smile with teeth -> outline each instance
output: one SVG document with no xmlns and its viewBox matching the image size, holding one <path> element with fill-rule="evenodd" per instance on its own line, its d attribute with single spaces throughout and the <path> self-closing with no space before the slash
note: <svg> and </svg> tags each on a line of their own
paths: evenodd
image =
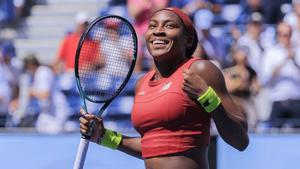
<svg viewBox="0 0 300 169">
<path fill-rule="evenodd" d="M 168 43 L 168 41 L 162 40 L 154 40 L 152 43 L 155 45 L 163 45 Z"/>
</svg>

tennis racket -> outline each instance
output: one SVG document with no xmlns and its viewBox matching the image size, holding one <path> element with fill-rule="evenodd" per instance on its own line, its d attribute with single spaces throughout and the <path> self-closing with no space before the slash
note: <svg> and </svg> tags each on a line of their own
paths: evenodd
<svg viewBox="0 0 300 169">
<path fill-rule="evenodd" d="M 79 91 L 84 110 L 88 112 L 86 100 L 93 103 L 99 104 L 99 111 L 95 114 L 99 117 L 118 94 L 120 93 L 127 83 L 133 71 L 135 65 L 137 54 L 137 39 L 135 31 L 132 25 L 124 18 L 114 15 L 110 15 L 108 16 L 96 18 L 88 27 L 81 37 L 77 48 L 75 62 L 75 74 L 77 86 Z M 85 135 L 82 135 L 78 148 L 76 157 L 73 169 L 82 169 L 84 165 L 89 143 L 89 139 L 91 135 L 92 131 Z M 93 122 L 92 125 L 91 131 L 93 127 Z"/>
</svg>

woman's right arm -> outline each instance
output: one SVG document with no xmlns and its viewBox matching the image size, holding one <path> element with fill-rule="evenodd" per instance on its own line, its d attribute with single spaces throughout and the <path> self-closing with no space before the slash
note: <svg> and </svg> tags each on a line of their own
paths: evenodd
<svg viewBox="0 0 300 169">
<path fill-rule="evenodd" d="M 90 122 L 94 120 L 95 122 L 95 126 L 94 126 L 92 135 L 89 141 L 99 144 L 101 139 L 104 135 L 106 130 L 103 124 L 103 119 L 89 113 L 85 113 L 81 108 L 80 112 L 82 116 L 81 116 L 79 120 L 80 122 L 80 133 L 84 135 L 88 133 L 90 129 L 90 125 L 89 127 Z M 118 150 L 135 157 L 138 158 L 142 159 L 141 150 L 141 139 L 139 138 L 134 137 L 130 137 L 122 135 L 122 139 L 117 149 Z"/>
<path fill-rule="evenodd" d="M 131 137 L 125 136 L 123 135 L 122 141 L 117 149 L 125 153 L 140 159 L 142 159 L 141 146 L 141 138 L 139 137 Z"/>
</svg>

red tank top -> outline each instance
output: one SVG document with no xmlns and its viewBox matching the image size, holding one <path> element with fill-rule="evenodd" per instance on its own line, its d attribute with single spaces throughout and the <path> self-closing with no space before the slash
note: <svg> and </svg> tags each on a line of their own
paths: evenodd
<svg viewBox="0 0 300 169">
<path fill-rule="evenodd" d="M 151 71 L 146 74 L 141 81 L 141 86 L 137 89 L 131 118 L 134 126 L 141 136 L 142 150 L 142 154 L 143 158 L 146 158 L 183 152 L 201 145 L 206 145 L 209 143 L 210 129 L 210 115 L 202 108 L 192 101 L 182 89 L 182 83 L 183 77 L 182 73 L 184 68 L 189 68 L 192 63 L 198 59 L 192 58 L 182 64 L 172 75 L 167 78 L 163 78 L 157 81 L 152 81 L 156 71 Z"/>
</svg>

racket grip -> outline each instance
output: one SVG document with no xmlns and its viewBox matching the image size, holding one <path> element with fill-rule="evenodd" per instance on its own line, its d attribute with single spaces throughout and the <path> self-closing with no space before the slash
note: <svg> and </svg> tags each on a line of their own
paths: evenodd
<svg viewBox="0 0 300 169">
<path fill-rule="evenodd" d="M 74 164 L 73 169 L 83 169 L 84 164 L 87 152 L 89 145 L 89 140 L 84 138 L 81 138 L 80 143 L 78 147 L 76 158 Z"/>
<path fill-rule="evenodd" d="M 93 132 L 94 128 L 96 122 L 94 120 L 90 122 L 89 125 L 89 129 L 88 133 L 82 134 L 82 138 L 89 140 L 90 140 L 91 137 Z"/>
</svg>

